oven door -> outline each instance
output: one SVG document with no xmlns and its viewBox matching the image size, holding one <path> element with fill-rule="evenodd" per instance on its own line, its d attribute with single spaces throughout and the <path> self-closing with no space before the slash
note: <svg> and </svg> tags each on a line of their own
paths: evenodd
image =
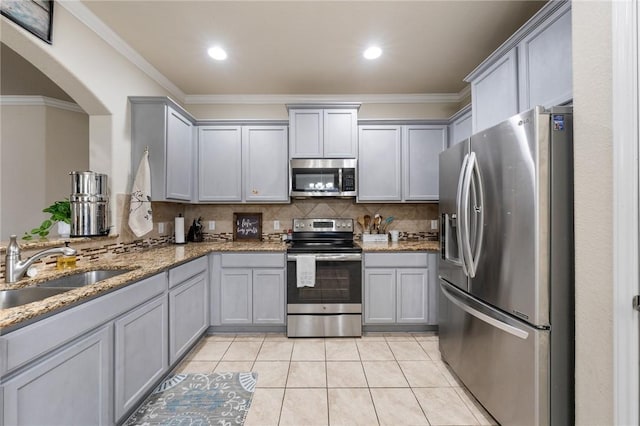
<svg viewBox="0 0 640 426">
<path fill-rule="evenodd" d="M 361 313 L 362 295 L 362 286 L 361 253 L 314 253 L 315 259 L 315 274 L 316 278 L 314 287 L 297 287 L 297 254 L 289 253 L 287 257 L 287 294 L 288 314 L 318 313 L 323 314 L 350 313 Z"/>
</svg>

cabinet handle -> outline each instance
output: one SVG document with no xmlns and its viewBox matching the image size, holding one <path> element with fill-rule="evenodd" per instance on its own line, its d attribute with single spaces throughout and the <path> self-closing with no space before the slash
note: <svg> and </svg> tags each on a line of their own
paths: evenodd
<svg viewBox="0 0 640 426">
<path fill-rule="evenodd" d="M 258 190 L 254 189 L 253 188 L 252 192 L 255 196 L 256 195 L 258 194 Z"/>
</svg>

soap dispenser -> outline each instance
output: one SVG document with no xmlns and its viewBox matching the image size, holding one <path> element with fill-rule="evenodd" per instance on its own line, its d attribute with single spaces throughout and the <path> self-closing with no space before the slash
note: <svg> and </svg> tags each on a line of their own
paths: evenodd
<svg viewBox="0 0 640 426">
<path fill-rule="evenodd" d="M 56 266 L 57 270 L 72 269 L 76 267 L 76 255 L 62 255 L 57 258 L 56 262 Z M 65 247 L 69 247 L 69 241 L 65 242 Z"/>
</svg>

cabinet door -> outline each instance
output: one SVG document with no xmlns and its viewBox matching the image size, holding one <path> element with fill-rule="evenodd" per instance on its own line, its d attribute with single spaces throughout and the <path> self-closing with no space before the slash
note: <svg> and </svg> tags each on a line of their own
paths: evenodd
<svg viewBox="0 0 640 426">
<path fill-rule="evenodd" d="M 403 174 L 404 178 L 403 187 L 403 199 L 409 201 L 437 201 L 439 190 L 438 178 L 439 162 L 439 153 L 446 149 L 447 139 L 446 126 L 418 125 L 414 126 L 404 126 L 403 141 Z"/>
<path fill-rule="evenodd" d="M 357 128 L 357 110 L 349 109 L 329 109 L 324 111 L 324 145 L 323 154 L 325 158 L 355 158 L 357 154 L 357 139 L 358 135 Z"/>
<path fill-rule="evenodd" d="M 167 107 L 167 119 L 166 160 L 166 199 L 172 199 L 190 201 L 192 192 L 193 141 L 193 130 L 191 122 L 170 107 Z"/>
<path fill-rule="evenodd" d="M 115 365 L 118 367 L 115 372 L 115 416 L 117 421 L 139 402 L 152 385 L 163 375 L 168 366 L 168 320 L 167 299 L 165 293 L 120 318 L 115 321 Z"/>
<path fill-rule="evenodd" d="M 438 273 L 438 269 L 439 255 L 435 253 L 428 253 L 429 268 L 428 277 L 429 281 L 428 304 L 428 325 L 438 325 L 438 302 L 439 296 Z"/>
<path fill-rule="evenodd" d="M 289 202 L 287 135 L 287 127 L 279 126 L 245 126 L 243 130 L 243 138 L 244 156 L 243 165 L 245 180 L 245 202 Z"/>
<path fill-rule="evenodd" d="M 474 133 L 492 126 L 510 117 L 518 112 L 518 88 L 516 51 L 515 47 L 484 72 L 471 82 L 472 95 L 473 125 Z"/>
<path fill-rule="evenodd" d="M 6 382 L 3 386 L 4 416 L 4 425 L 62 425 L 66 426 L 77 425 L 114 425 L 112 396 L 113 388 L 113 335 L 111 326 L 106 326 L 69 344 L 60 351 Z"/>
<path fill-rule="evenodd" d="M 253 269 L 253 324 L 272 324 L 285 325 L 285 277 L 283 269 Z"/>
<path fill-rule="evenodd" d="M 537 27 L 521 41 L 518 47 L 518 52 L 520 91 L 520 111 L 524 111 L 539 105 L 549 107 L 567 102 L 572 99 L 572 69 L 571 4 L 568 2 Z"/>
<path fill-rule="evenodd" d="M 402 197 L 401 188 L 401 126 L 371 125 L 371 126 L 359 126 L 358 157 L 358 201 L 400 201 Z"/>
<path fill-rule="evenodd" d="M 426 324 L 428 317 L 428 307 L 429 285 L 428 268 L 421 269 L 398 269 L 396 278 L 397 286 L 396 310 L 397 314 L 396 321 L 399 323 L 413 323 Z"/>
<path fill-rule="evenodd" d="M 209 127 L 199 127 L 198 136 L 198 200 L 209 202 L 242 202 L 242 161 L 241 126 L 229 126 Z"/>
<path fill-rule="evenodd" d="M 291 133 L 290 140 L 290 152 L 291 158 L 321 158 L 323 155 L 323 109 L 305 109 L 297 110 L 293 109 L 289 111 L 290 129 Z"/>
<path fill-rule="evenodd" d="M 252 270 L 243 268 L 234 269 L 226 269 L 222 269 L 220 285 L 220 306 L 221 324 L 250 324 L 252 321 Z"/>
<path fill-rule="evenodd" d="M 203 272 L 191 278 L 184 283 L 173 288 L 169 293 L 169 363 L 172 364 L 190 348 L 208 327 L 208 285 L 207 274 Z"/>
<path fill-rule="evenodd" d="M 396 316 L 396 269 L 365 269 L 364 296 L 364 324 L 391 324 L 395 322 Z"/>
<path fill-rule="evenodd" d="M 449 147 L 463 140 L 469 138 L 473 134 L 472 125 L 472 111 L 470 110 L 456 118 L 449 126 Z"/>
</svg>

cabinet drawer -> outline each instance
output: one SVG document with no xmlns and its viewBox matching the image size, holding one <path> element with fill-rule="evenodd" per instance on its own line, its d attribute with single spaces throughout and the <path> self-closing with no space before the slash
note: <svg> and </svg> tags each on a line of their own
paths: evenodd
<svg viewBox="0 0 640 426">
<path fill-rule="evenodd" d="M 407 267 L 428 267 L 428 254 L 425 252 L 406 252 L 404 253 L 366 253 L 364 257 L 365 261 L 365 268 L 376 267 L 390 268 Z"/>
<path fill-rule="evenodd" d="M 207 256 L 204 256 L 169 270 L 169 287 L 171 288 L 183 282 L 199 273 L 207 270 L 208 263 L 207 260 Z"/>
<path fill-rule="evenodd" d="M 117 316 L 134 308 L 165 291 L 167 287 L 166 275 L 162 273 L 136 283 L 47 318 L 0 337 L 0 346 L 4 351 L 6 355 L 0 364 L 0 377 L 10 370 L 26 364 L 49 351 L 116 317 Z"/>
<path fill-rule="evenodd" d="M 239 267 L 243 268 L 250 267 L 248 268 L 257 267 L 285 267 L 284 253 L 269 254 L 263 253 L 234 253 L 232 254 L 222 254 L 221 259 L 221 263 L 222 267 Z"/>
</svg>

